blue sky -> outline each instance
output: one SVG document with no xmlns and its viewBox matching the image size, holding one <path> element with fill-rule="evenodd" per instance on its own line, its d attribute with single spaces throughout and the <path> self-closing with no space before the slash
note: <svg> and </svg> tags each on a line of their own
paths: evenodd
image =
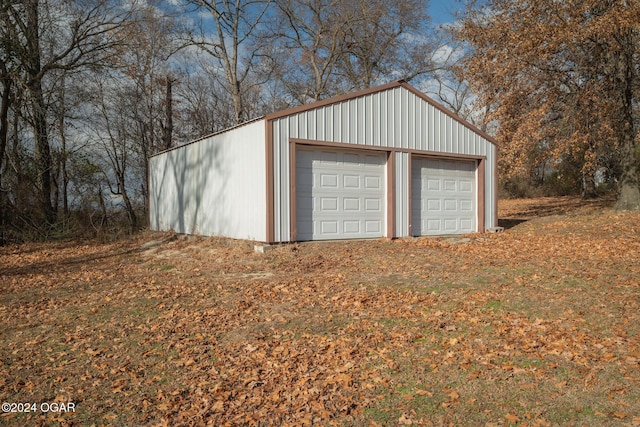
<svg viewBox="0 0 640 427">
<path fill-rule="evenodd" d="M 464 6 L 464 2 L 453 0 L 431 0 L 429 3 L 429 12 L 431 16 L 433 23 L 437 25 L 444 23 L 453 22 L 455 18 L 456 11 L 463 10 Z"/>
</svg>

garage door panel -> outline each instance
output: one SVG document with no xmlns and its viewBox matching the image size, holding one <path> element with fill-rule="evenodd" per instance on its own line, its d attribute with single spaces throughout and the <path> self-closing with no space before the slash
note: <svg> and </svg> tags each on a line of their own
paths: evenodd
<svg viewBox="0 0 640 427">
<path fill-rule="evenodd" d="M 465 192 L 469 193 L 473 192 L 473 181 L 469 180 L 461 179 L 459 182 L 460 187 L 459 190 L 461 192 Z"/>
<path fill-rule="evenodd" d="M 444 210 L 450 212 L 457 212 L 458 210 L 458 205 L 457 200 L 445 199 L 444 202 Z"/>
<path fill-rule="evenodd" d="M 301 240 L 310 240 L 380 237 L 384 234 L 386 190 L 385 183 L 386 155 L 382 153 L 373 155 L 350 151 L 301 148 L 296 151 L 296 239 Z"/>
<path fill-rule="evenodd" d="M 319 222 L 320 226 L 320 231 L 322 234 L 329 235 L 336 235 L 338 234 L 339 226 L 338 221 L 321 221 Z"/>
<path fill-rule="evenodd" d="M 382 202 L 383 201 L 378 198 L 370 199 L 372 198 L 369 198 L 365 199 L 365 211 L 368 212 L 374 212 L 378 213 L 382 212 Z"/>
<path fill-rule="evenodd" d="M 444 180 L 443 181 L 443 187 L 444 191 L 456 192 L 457 190 L 457 182 L 456 180 L 446 179 Z"/>
<path fill-rule="evenodd" d="M 423 158 L 417 157 L 412 160 L 412 229 L 414 235 L 430 235 L 467 233 L 476 231 L 476 162 Z"/>
<path fill-rule="evenodd" d="M 426 208 L 422 208 L 431 212 L 440 212 L 441 210 L 441 200 L 439 199 L 430 199 L 425 202 L 426 204 Z"/>
<path fill-rule="evenodd" d="M 467 200 L 461 200 L 460 203 L 460 210 L 464 212 L 467 212 L 472 213 L 473 211 L 473 204 L 471 201 Z"/>
<path fill-rule="evenodd" d="M 443 230 L 442 225 L 442 220 L 438 219 L 427 219 L 427 229 L 430 231 L 435 232 L 439 232 Z"/>
<path fill-rule="evenodd" d="M 321 211 L 326 212 L 326 211 L 337 212 L 338 210 L 338 198 L 336 197 L 324 197 L 320 199 L 321 201 Z"/>
<path fill-rule="evenodd" d="M 382 222 L 377 220 L 369 220 L 365 221 L 366 232 L 369 233 L 377 233 L 381 234 L 383 229 L 382 228 Z"/>
<path fill-rule="evenodd" d="M 343 200 L 343 210 L 347 212 L 353 211 L 355 212 L 359 212 L 361 208 L 360 209 L 361 204 L 359 198 L 351 198 L 345 197 Z"/>
<path fill-rule="evenodd" d="M 333 189 L 338 188 L 338 178 L 337 174 L 321 174 L 320 177 L 320 186 L 323 188 L 331 188 Z"/>
<path fill-rule="evenodd" d="M 442 222 L 444 222 L 444 228 L 447 233 L 450 233 L 455 234 L 458 230 L 458 220 L 456 219 L 446 219 Z"/>
<path fill-rule="evenodd" d="M 365 185 L 365 189 L 370 190 L 380 190 L 382 187 L 381 183 L 382 179 L 380 176 L 366 176 L 364 177 Z"/>
<path fill-rule="evenodd" d="M 440 191 L 441 189 L 441 183 L 440 179 L 427 179 L 427 186 L 426 186 L 429 191 Z"/>
<path fill-rule="evenodd" d="M 361 224 L 359 220 L 345 220 L 344 222 L 343 220 L 344 232 L 346 234 L 359 234 L 361 231 Z"/>
<path fill-rule="evenodd" d="M 474 231 L 474 225 L 472 220 L 466 219 L 464 219 L 460 221 L 460 229 L 466 232 L 470 232 L 469 233 Z"/>
<path fill-rule="evenodd" d="M 360 179 L 361 177 L 357 175 L 344 175 L 343 180 L 343 184 L 344 188 L 355 189 L 360 189 Z"/>
</svg>

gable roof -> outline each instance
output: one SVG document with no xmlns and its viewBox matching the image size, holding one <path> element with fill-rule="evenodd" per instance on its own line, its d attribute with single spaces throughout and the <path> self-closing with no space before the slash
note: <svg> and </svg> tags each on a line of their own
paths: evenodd
<svg viewBox="0 0 640 427">
<path fill-rule="evenodd" d="M 287 116 L 296 114 L 361 97 L 401 87 L 412 93 L 435 108 L 481 136 L 492 144 L 498 146 L 494 138 L 474 125 L 465 120 L 408 83 L 403 80 L 397 80 L 390 83 L 330 98 L 329 98 L 268 114 L 264 118 L 268 121 L 279 119 Z"/>
<path fill-rule="evenodd" d="M 401 87 L 409 91 L 438 110 L 455 120 L 479 135 L 495 146 L 498 145 L 494 138 L 459 116 L 403 80 L 397 80 L 386 84 L 321 100 L 315 102 L 294 107 L 279 111 L 255 118 L 231 127 L 216 132 L 161 151 L 153 154 L 149 157 L 152 157 L 190 145 L 211 137 L 215 136 L 252 123 L 261 120 L 270 121 L 319 108 L 380 92 L 390 90 Z"/>
</svg>

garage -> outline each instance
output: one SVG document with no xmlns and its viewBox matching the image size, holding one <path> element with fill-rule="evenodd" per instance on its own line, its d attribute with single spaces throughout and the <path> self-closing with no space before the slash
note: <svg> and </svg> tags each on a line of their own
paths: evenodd
<svg viewBox="0 0 640 427">
<path fill-rule="evenodd" d="M 387 238 L 484 232 L 497 226 L 497 168 L 498 148 L 492 137 L 456 115 L 404 81 L 397 81 L 274 112 L 228 129 L 154 155 L 149 161 L 149 221 L 151 229 L 249 240 L 274 244 L 302 241 L 345 239 Z"/>
<path fill-rule="evenodd" d="M 439 235 L 472 233 L 477 230 L 476 220 L 477 216 L 476 205 L 477 196 L 476 187 L 476 162 L 433 158 L 415 157 L 412 161 L 412 229 L 414 236 Z"/>
<path fill-rule="evenodd" d="M 296 219 L 297 241 L 382 237 L 385 232 L 385 171 L 386 157 L 384 153 L 348 150 L 323 149 L 304 147 L 296 151 Z"/>
</svg>

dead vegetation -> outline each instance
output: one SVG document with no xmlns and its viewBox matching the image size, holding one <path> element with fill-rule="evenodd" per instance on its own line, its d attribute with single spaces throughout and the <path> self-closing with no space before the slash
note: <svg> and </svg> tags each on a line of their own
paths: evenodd
<svg viewBox="0 0 640 427">
<path fill-rule="evenodd" d="M 2 413 L 0 422 L 10 425 L 426 425 L 544 426 L 549 425 L 640 425 L 640 344 L 639 293 L 640 214 L 610 211 L 608 201 L 586 204 L 570 197 L 507 202 L 501 206 L 501 218 L 519 221 L 503 233 L 466 236 L 462 239 L 433 238 L 284 245 L 261 255 L 247 242 L 151 233 L 118 243 L 74 242 L 0 247 L 1 295 L 0 395 L 4 403 L 74 402 L 75 412 Z"/>
</svg>

